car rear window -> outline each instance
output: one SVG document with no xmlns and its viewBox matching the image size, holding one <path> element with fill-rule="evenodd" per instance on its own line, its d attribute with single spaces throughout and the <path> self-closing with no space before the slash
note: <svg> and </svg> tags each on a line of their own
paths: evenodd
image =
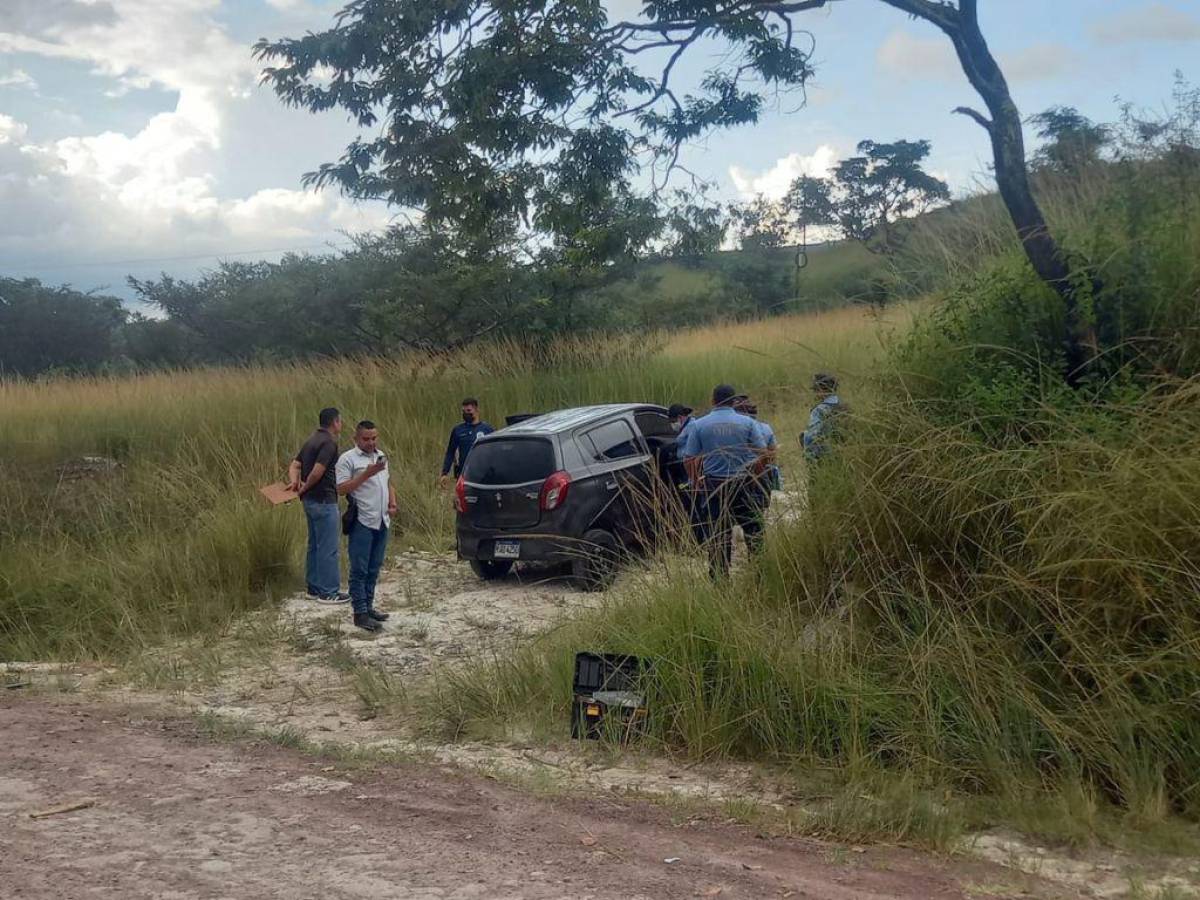
<svg viewBox="0 0 1200 900">
<path fill-rule="evenodd" d="M 614 420 L 589 431 L 584 436 L 591 444 L 596 456 L 608 460 L 612 460 L 638 456 L 643 453 L 631 427 L 623 420 Z"/>
<path fill-rule="evenodd" d="M 476 444 L 470 452 L 464 474 L 465 480 L 473 484 L 496 485 L 521 484 L 543 480 L 557 469 L 553 445 L 549 440 L 534 438 L 487 440 Z"/>
<path fill-rule="evenodd" d="M 644 410 L 636 413 L 635 420 L 644 437 L 674 437 L 675 435 L 671 428 L 670 420 L 666 413 L 653 410 Z"/>
</svg>

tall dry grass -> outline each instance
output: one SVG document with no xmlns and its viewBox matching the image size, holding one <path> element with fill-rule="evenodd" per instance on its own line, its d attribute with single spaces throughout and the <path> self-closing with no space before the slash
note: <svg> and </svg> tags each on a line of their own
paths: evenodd
<svg viewBox="0 0 1200 900">
<path fill-rule="evenodd" d="M 629 654 L 651 660 L 649 744 L 692 759 L 762 759 L 802 773 L 826 772 L 839 785 L 833 796 L 854 806 L 835 832 L 879 818 L 869 833 L 943 844 L 967 825 L 1015 824 L 1057 840 L 1156 841 L 1168 848 L 1195 847 L 1200 807 L 1200 518 L 1200 382 L 1126 414 L 1130 438 L 1116 446 L 1050 409 L 1044 415 L 1057 438 L 1038 446 L 985 447 L 970 427 L 936 425 L 909 403 L 861 402 L 841 457 L 807 476 L 812 493 L 804 517 L 771 526 L 764 557 L 727 584 L 712 584 L 698 560 L 666 560 L 660 577 L 630 580 L 616 600 L 510 656 L 444 672 L 418 705 L 423 722 L 440 737 L 556 734 L 568 718 L 574 654 L 582 649 Z"/>
<path fill-rule="evenodd" d="M 239 613 L 298 587 L 304 519 L 295 508 L 264 509 L 254 487 L 281 476 L 322 406 L 337 405 L 349 422 L 368 417 L 380 424 L 402 507 L 393 546 L 452 547 L 452 512 L 448 498 L 435 487 L 445 441 L 464 395 L 480 396 L 485 417 L 500 423 L 506 414 L 617 400 L 690 403 L 700 408 L 715 382 L 732 381 L 762 396 L 765 411 L 785 432 L 797 432 L 806 409 L 802 387 L 815 367 L 864 372 L 880 349 L 879 330 L 904 325 L 905 314 L 881 322 L 858 311 L 773 320 L 770 326 L 716 326 L 692 332 L 559 341 L 549 346 L 507 341 L 480 344 L 454 354 L 24 383 L 0 382 L 0 590 L 0 658 L 78 658 L 127 654 L 169 635 L 214 633 L 230 626 Z M 110 456 L 125 467 L 109 478 L 60 480 L 59 464 L 86 455 Z"/>
<path fill-rule="evenodd" d="M 923 266 L 951 285 L 875 369 L 870 390 L 853 392 L 854 410 L 834 459 L 790 475 L 808 488 L 805 513 L 771 528 L 765 554 L 730 585 L 710 585 L 699 566 L 676 566 L 668 579 L 635 584 L 620 601 L 510 659 L 443 676 L 424 709 L 425 721 L 447 734 L 548 727 L 566 718 L 573 652 L 586 647 L 652 659 L 650 741 L 687 756 L 767 759 L 806 770 L 833 770 L 848 781 L 850 819 L 879 814 L 885 833 L 938 839 L 954 821 L 1015 822 L 1076 841 L 1167 834 L 1196 846 L 1200 799 L 1200 357 L 1195 351 L 1200 305 L 1200 205 L 1158 184 L 1150 167 L 1099 170 L 1053 198 L 1072 249 L 1088 248 L 1077 268 L 1085 282 L 1104 286 L 1092 298 L 1103 356 L 1079 390 L 1066 387 L 1061 353 L 1062 300 L 1033 276 L 990 199 L 945 215 L 929 239 Z M 897 817 L 879 785 L 905 785 L 911 818 Z"/>
</svg>

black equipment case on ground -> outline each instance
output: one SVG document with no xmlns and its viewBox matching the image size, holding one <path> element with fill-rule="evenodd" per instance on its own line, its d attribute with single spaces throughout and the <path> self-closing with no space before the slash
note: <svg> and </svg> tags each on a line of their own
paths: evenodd
<svg viewBox="0 0 1200 900">
<path fill-rule="evenodd" d="M 642 685 L 648 669 L 640 658 L 625 655 L 582 652 L 576 655 L 575 662 L 571 732 L 573 738 L 599 739 L 606 736 L 617 738 L 621 743 L 628 743 L 631 738 L 642 733 L 647 713 Z"/>
</svg>

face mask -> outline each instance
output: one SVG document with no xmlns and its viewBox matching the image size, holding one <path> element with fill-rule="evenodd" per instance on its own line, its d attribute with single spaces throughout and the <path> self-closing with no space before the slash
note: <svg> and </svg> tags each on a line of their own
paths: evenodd
<svg viewBox="0 0 1200 900">
<path fill-rule="evenodd" d="M 464 412 L 462 416 L 464 423 L 473 424 L 474 418 L 472 414 Z"/>
<path fill-rule="evenodd" d="M 679 433 L 682 429 L 682 422 L 677 421 L 670 423 L 671 430 L 675 433 Z"/>
</svg>

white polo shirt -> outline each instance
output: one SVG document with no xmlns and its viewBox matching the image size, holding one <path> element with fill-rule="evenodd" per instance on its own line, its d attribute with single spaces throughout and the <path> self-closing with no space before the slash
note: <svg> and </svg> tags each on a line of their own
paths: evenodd
<svg viewBox="0 0 1200 900">
<path fill-rule="evenodd" d="M 358 510 L 358 521 L 365 526 L 374 530 L 390 526 L 390 517 L 387 512 L 389 491 L 389 468 L 384 469 L 368 479 L 350 494 L 356 502 Z M 385 456 L 377 450 L 374 454 L 365 454 L 355 446 L 340 455 L 336 464 L 336 484 L 341 485 L 356 478 L 370 465 Z"/>
</svg>

